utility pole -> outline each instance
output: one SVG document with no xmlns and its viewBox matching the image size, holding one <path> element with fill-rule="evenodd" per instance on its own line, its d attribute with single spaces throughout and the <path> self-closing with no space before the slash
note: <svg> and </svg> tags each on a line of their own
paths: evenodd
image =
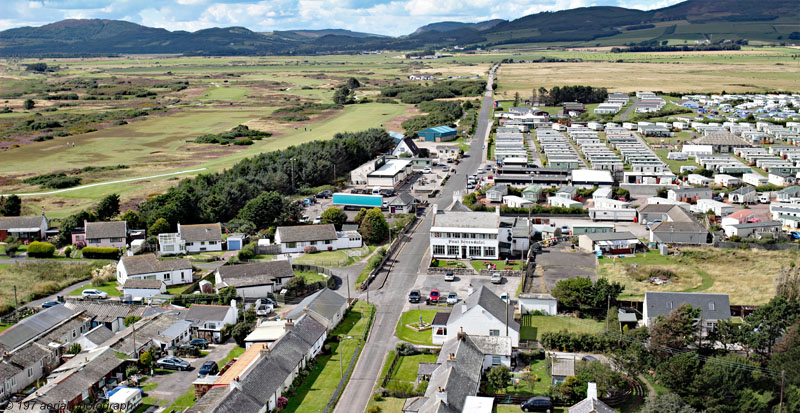
<svg viewBox="0 0 800 413">
<path fill-rule="evenodd" d="M 296 191 L 295 190 L 295 185 L 294 168 L 295 158 L 291 158 L 291 174 L 292 192 Z"/>
<path fill-rule="evenodd" d="M 349 305 L 351 298 L 350 292 L 349 273 L 345 273 L 346 277 L 347 287 L 347 291 L 348 297 L 347 295 L 348 301 L 348 305 Z"/>
<path fill-rule="evenodd" d="M 506 330 L 505 334 L 507 338 L 509 335 L 509 313 L 510 295 L 507 295 L 507 301 L 505 302 L 506 316 L 505 325 L 506 323 Z"/>
<path fill-rule="evenodd" d="M 14 288 L 15 307 L 14 305 L 15 322 L 17 322 L 19 321 L 18 317 L 19 317 L 18 313 L 18 309 L 17 290 L 16 285 L 14 285 L 13 290 Z"/>
<path fill-rule="evenodd" d="M 607 305 L 606 324 L 606 331 L 609 331 L 609 320 L 608 313 L 610 310 L 610 294 L 608 294 L 607 297 Z"/>
<path fill-rule="evenodd" d="M 783 396 L 784 392 L 785 374 L 785 370 L 781 370 L 781 383 L 780 396 L 779 413 L 783 413 L 782 406 L 783 408 Z"/>
</svg>

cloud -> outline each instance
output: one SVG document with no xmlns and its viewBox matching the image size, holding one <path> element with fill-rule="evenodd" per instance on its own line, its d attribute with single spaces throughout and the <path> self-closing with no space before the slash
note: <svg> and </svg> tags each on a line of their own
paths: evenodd
<svg viewBox="0 0 800 413">
<path fill-rule="evenodd" d="M 681 0 L 519 0 L 504 2 L 488 0 L 218 0 L 4 0 L 3 13 L 0 19 L 0 29 L 30 25 L 41 25 L 68 18 L 89 18 L 120 19 L 170 30 L 196 30 L 210 27 L 243 26 L 256 31 L 337 28 L 391 35 L 409 34 L 422 25 L 445 20 L 476 22 L 497 18 L 512 20 L 534 13 L 597 5 L 617 5 L 630 8 L 649 9 L 673 5 Z"/>
</svg>

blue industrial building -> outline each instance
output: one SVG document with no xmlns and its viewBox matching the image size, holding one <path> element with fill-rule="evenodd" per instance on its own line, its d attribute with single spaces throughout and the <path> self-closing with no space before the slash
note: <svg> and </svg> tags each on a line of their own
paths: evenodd
<svg viewBox="0 0 800 413">
<path fill-rule="evenodd" d="M 438 126 L 419 131 L 417 134 L 426 141 L 433 142 L 441 142 L 453 140 L 457 138 L 457 131 L 451 127 L 447 126 Z"/>
</svg>

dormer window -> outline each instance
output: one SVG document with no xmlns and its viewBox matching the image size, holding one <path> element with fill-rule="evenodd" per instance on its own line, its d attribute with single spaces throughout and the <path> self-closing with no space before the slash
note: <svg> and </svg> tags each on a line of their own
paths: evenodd
<svg viewBox="0 0 800 413">
<path fill-rule="evenodd" d="M 715 306 L 714 302 L 709 302 L 708 307 L 710 311 L 715 311 Z"/>
</svg>

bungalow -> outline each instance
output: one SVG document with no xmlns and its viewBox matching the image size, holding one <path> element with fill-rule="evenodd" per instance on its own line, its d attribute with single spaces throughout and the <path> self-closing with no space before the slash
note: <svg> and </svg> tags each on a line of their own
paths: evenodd
<svg viewBox="0 0 800 413">
<path fill-rule="evenodd" d="M 275 234 L 275 243 L 280 245 L 281 253 L 292 253 L 305 252 L 306 247 L 313 247 L 318 251 L 326 251 L 351 248 L 360 248 L 362 245 L 362 238 L 356 233 L 352 235 L 349 231 L 337 232 L 333 224 L 324 224 L 322 225 L 309 225 L 278 227 Z"/>
<path fill-rule="evenodd" d="M 167 291 L 165 282 L 163 280 L 135 278 L 128 278 L 123 285 L 123 294 L 132 298 L 149 298 L 156 295 L 163 294 Z"/>
<path fill-rule="evenodd" d="M 776 197 L 776 201 L 781 202 L 790 202 L 792 198 L 800 198 L 800 186 L 789 186 L 782 189 L 777 192 Z"/>
<path fill-rule="evenodd" d="M 726 174 L 718 174 L 714 176 L 714 181 L 715 183 L 724 187 L 733 187 L 741 185 L 741 181 L 739 178 Z"/>
<path fill-rule="evenodd" d="M 768 183 L 778 186 L 784 187 L 785 186 L 794 185 L 798 182 L 796 176 L 791 174 L 778 171 L 770 171 L 768 175 Z"/>
<path fill-rule="evenodd" d="M 85 245 L 91 247 L 101 247 L 124 248 L 127 242 L 127 221 L 91 222 L 84 221 L 85 235 Z"/>
<path fill-rule="evenodd" d="M 687 244 L 696 245 L 709 243 L 709 232 L 701 225 L 690 218 L 688 220 L 678 221 L 665 221 L 657 225 L 650 227 L 650 242 L 670 244 Z"/>
<path fill-rule="evenodd" d="M 147 279 L 163 281 L 168 286 L 186 284 L 193 282 L 193 272 L 191 262 L 187 259 L 157 259 L 154 254 L 145 254 L 134 256 L 123 256 L 118 263 L 116 271 L 119 285 L 124 286 L 126 282 L 129 278 L 136 279 Z"/>
<path fill-rule="evenodd" d="M 782 225 L 781 221 L 768 221 L 764 222 L 747 222 L 739 224 L 734 224 L 722 227 L 723 228 L 727 237 L 737 236 L 741 238 L 760 238 L 767 234 L 773 235 L 780 233 L 782 229 Z"/>
<path fill-rule="evenodd" d="M 392 150 L 392 155 L 400 157 L 416 157 L 419 155 L 420 151 L 418 147 L 412 138 L 408 137 L 403 137 L 397 144 L 393 151 Z"/>
<path fill-rule="evenodd" d="M 506 336 L 511 338 L 512 346 L 516 348 L 519 343 L 519 334 L 520 326 L 514 319 L 514 308 L 510 303 L 506 303 L 485 286 L 481 286 L 478 290 L 474 292 L 461 302 L 455 305 L 447 321 L 445 336 L 434 337 L 434 344 L 441 344 L 456 337 L 459 332 L 464 332 L 470 335 Z"/>
<path fill-rule="evenodd" d="M 585 234 L 578 237 L 578 245 L 581 250 L 592 253 L 597 251 L 601 251 L 605 254 L 626 254 L 635 252 L 641 243 L 635 235 L 628 231 L 624 232 L 596 233 Z"/>
<path fill-rule="evenodd" d="M 712 190 L 709 188 L 678 188 L 676 189 L 669 189 L 667 198 L 670 200 L 693 203 L 700 199 L 712 199 Z"/>
<path fill-rule="evenodd" d="M 520 314 L 526 314 L 533 313 L 537 311 L 549 315 L 557 315 L 557 300 L 552 295 L 545 293 L 520 293 L 518 300 L 518 310 Z"/>
<path fill-rule="evenodd" d="M 39 240 L 46 238 L 46 232 L 48 228 L 48 220 L 44 214 L 37 216 L 3 217 L 0 217 L 0 241 L 4 241 L 9 237 L 14 237 L 23 242 L 27 242 Z"/>
<path fill-rule="evenodd" d="M 522 190 L 522 198 L 535 202 L 537 202 L 541 199 L 542 191 L 542 187 L 539 185 L 531 185 Z"/>
<path fill-rule="evenodd" d="M 222 336 L 222 331 L 225 326 L 236 324 L 238 316 L 238 311 L 235 300 L 231 300 L 231 304 L 227 306 L 221 305 L 209 305 L 195 304 L 191 306 L 184 316 L 185 320 L 190 321 L 191 325 L 192 335 L 216 343 L 221 342 Z"/>
<path fill-rule="evenodd" d="M 698 214 L 704 214 L 710 211 L 714 214 L 718 216 L 726 216 L 735 211 L 736 207 L 732 205 L 710 199 L 699 199 L 696 204 L 691 207 L 690 210 Z"/>
<path fill-rule="evenodd" d="M 743 183 L 751 185 L 756 187 L 768 184 L 768 178 L 756 173 L 746 173 L 742 175 L 742 179 Z"/>
<path fill-rule="evenodd" d="M 701 329 L 705 331 L 713 330 L 719 320 L 728 320 L 731 316 L 729 298 L 727 294 L 691 293 L 669 292 L 654 292 L 648 291 L 645 295 L 642 314 L 643 314 L 643 324 L 651 328 L 658 320 L 660 316 L 666 317 L 674 310 L 685 304 L 691 305 L 694 308 L 699 308 L 701 312 L 700 320 L 702 321 Z"/>
<path fill-rule="evenodd" d="M 183 226 L 179 223 L 177 227 L 181 238 L 185 243 L 187 253 L 211 251 L 222 251 L 222 238 L 221 227 L 220 223 L 210 224 L 184 225 Z"/>
<path fill-rule="evenodd" d="M 342 319 L 347 308 L 347 299 L 343 296 L 327 288 L 321 290 L 305 298 L 287 315 L 284 318 L 295 320 L 299 319 L 304 314 L 314 314 L 315 318 L 326 326 L 327 330 L 330 331 L 336 327 Z"/>
<path fill-rule="evenodd" d="M 412 195 L 406 192 L 400 192 L 388 205 L 390 214 L 405 214 L 413 212 L 415 206 L 416 200 Z"/>
<path fill-rule="evenodd" d="M 487 190 L 486 195 L 487 200 L 491 202 L 502 202 L 504 196 L 508 195 L 508 185 L 496 185 Z"/>
<path fill-rule="evenodd" d="M 245 348 L 248 349 L 255 345 L 255 346 L 264 345 L 269 345 L 282 337 L 286 332 L 286 325 L 287 319 L 272 320 L 266 319 L 260 319 L 253 330 L 245 339 Z"/>
<path fill-rule="evenodd" d="M 513 195 L 502 196 L 503 205 L 514 208 L 527 208 L 532 207 L 536 204 L 533 201 L 527 200 L 521 197 Z"/>
<path fill-rule="evenodd" d="M 687 182 L 692 185 L 698 185 L 707 186 L 714 182 L 714 179 L 706 177 L 702 175 L 696 174 L 689 174 L 687 177 Z"/>
<path fill-rule="evenodd" d="M 744 186 L 733 191 L 729 192 L 728 197 L 729 201 L 733 203 L 742 204 L 754 203 L 758 201 L 758 194 L 755 188 L 748 186 Z"/>
<path fill-rule="evenodd" d="M 259 262 L 249 264 L 231 265 L 225 265 L 218 268 L 215 273 L 215 286 L 218 290 L 230 286 L 236 288 L 237 295 L 241 297 L 265 297 L 270 293 L 276 293 L 280 291 L 288 280 L 295 276 L 290 261 L 282 260 Z"/>
</svg>

